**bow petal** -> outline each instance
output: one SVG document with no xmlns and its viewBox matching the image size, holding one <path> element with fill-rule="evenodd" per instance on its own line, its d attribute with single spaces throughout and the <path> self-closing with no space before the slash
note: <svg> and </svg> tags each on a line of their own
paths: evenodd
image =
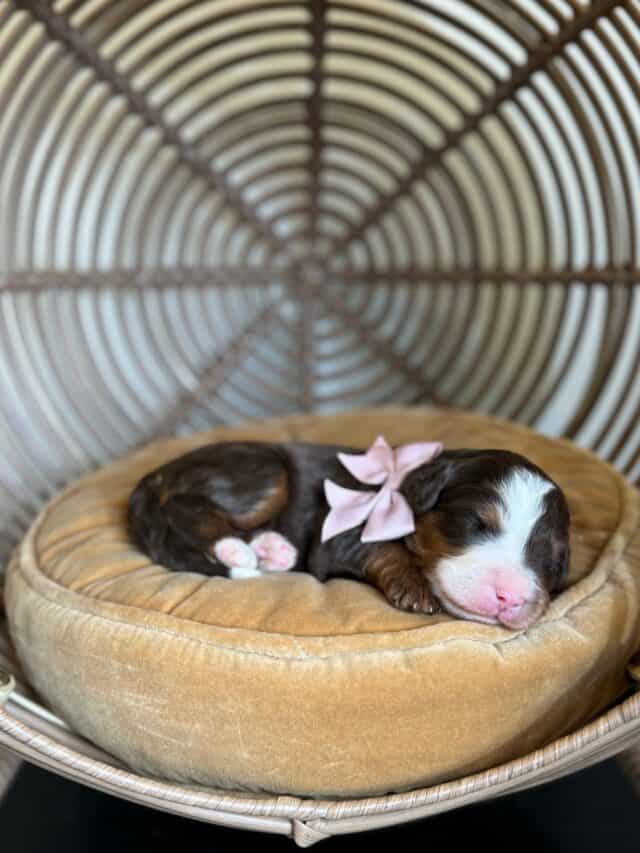
<svg viewBox="0 0 640 853">
<path fill-rule="evenodd" d="M 440 442 L 423 442 L 421 443 L 414 443 L 402 446 L 395 450 L 394 457 L 396 477 L 399 485 L 402 481 L 410 472 L 424 464 L 431 461 L 439 455 L 443 449 L 443 444 Z"/>
<path fill-rule="evenodd" d="M 378 492 L 357 491 L 344 488 L 327 479 L 324 483 L 325 496 L 331 509 L 324 521 L 320 538 L 323 543 L 339 534 L 362 524 L 370 514 L 374 503 L 379 496 Z"/>
<path fill-rule="evenodd" d="M 382 484 L 394 470 L 394 452 L 382 436 L 378 437 L 365 454 L 350 454 L 338 453 L 338 457 L 343 466 L 357 479 L 361 482 L 375 485 Z"/>
<path fill-rule="evenodd" d="M 398 492 L 385 485 L 378 494 L 375 502 L 361 536 L 361 541 L 365 543 L 369 542 L 384 541 L 401 538 L 415 531 L 415 522 L 413 513 L 406 499 Z"/>
</svg>

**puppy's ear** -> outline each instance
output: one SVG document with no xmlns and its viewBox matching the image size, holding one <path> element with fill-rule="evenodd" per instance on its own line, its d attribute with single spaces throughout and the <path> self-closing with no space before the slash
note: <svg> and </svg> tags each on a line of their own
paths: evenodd
<svg viewBox="0 0 640 853">
<path fill-rule="evenodd" d="M 566 588 L 568 582 L 570 565 L 570 547 L 568 543 L 553 536 L 551 544 L 553 572 L 553 576 L 551 592 L 559 592 Z"/>
<path fill-rule="evenodd" d="M 454 461 L 446 456 L 446 454 L 442 454 L 434 460 L 416 469 L 408 475 L 401 488 L 402 492 L 416 515 L 420 515 L 429 512 L 436 504 L 443 490 L 451 480 L 456 466 Z"/>
<path fill-rule="evenodd" d="M 546 495 L 546 512 L 543 518 L 545 526 L 544 534 L 548 539 L 550 547 L 551 592 L 559 592 L 567 586 L 570 568 L 570 511 L 565 497 L 561 489 L 557 487 Z"/>
</svg>

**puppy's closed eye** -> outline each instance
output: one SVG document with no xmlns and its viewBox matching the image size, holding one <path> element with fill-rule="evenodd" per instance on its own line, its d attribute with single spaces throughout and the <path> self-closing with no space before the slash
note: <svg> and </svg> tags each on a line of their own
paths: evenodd
<svg viewBox="0 0 640 853">
<path fill-rule="evenodd" d="M 469 515 L 468 523 L 472 533 L 479 535 L 489 535 L 492 531 L 492 527 L 480 513 L 476 512 L 471 512 Z"/>
<path fill-rule="evenodd" d="M 474 504 L 466 498 L 463 500 L 449 499 L 438 514 L 439 525 L 448 541 L 460 547 L 468 547 L 471 543 L 483 541 L 491 537 L 499 536 L 503 528 L 499 507 L 490 500 L 483 496 L 483 500 Z"/>
<path fill-rule="evenodd" d="M 485 503 L 480 506 L 472 510 L 470 514 L 470 522 L 473 528 L 477 533 L 489 535 L 497 535 L 501 530 L 501 517 L 498 506 L 493 503 Z"/>
</svg>

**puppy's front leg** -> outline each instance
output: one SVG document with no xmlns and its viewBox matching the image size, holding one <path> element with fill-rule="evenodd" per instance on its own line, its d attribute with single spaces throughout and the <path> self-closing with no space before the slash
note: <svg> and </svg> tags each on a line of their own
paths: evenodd
<svg viewBox="0 0 640 853">
<path fill-rule="evenodd" d="M 431 593 L 428 583 L 416 561 L 415 556 L 403 545 L 395 542 L 379 543 L 371 548 L 364 561 L 363 568 L 366 578 L 381 591 L 391 604 L 401 610 L 431 614 L 440 609 Z"/>
</svg>

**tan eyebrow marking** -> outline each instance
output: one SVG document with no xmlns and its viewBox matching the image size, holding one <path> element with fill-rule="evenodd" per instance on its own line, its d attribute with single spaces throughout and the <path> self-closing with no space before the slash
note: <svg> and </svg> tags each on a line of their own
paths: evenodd
<svg viewBox="0 0 640 853">
<path fill-rule="evenodd" d="M 497 533 L 501 532 L 503 530 L 502 521 L 502 516 L 498 504 L 493 501 L 488 501 L 480 504 L 477 509 L 477 514 L 487 526 L 493 531 Z"/>
</svg>

